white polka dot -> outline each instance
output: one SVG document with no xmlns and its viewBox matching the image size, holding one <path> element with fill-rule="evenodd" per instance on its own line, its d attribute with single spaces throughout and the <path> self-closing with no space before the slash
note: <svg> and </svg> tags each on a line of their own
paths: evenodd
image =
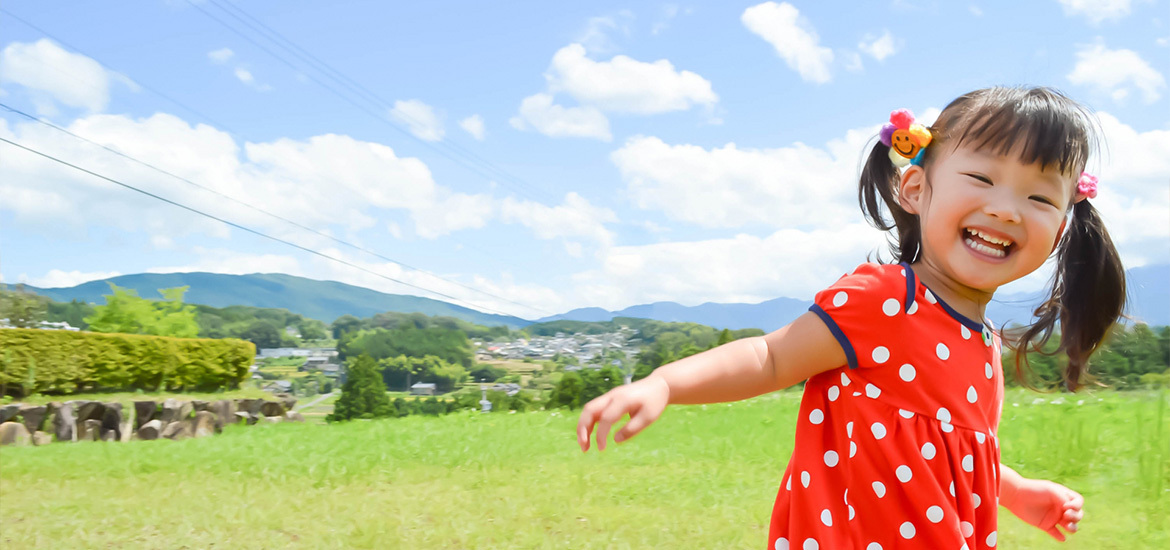
<svg viewBox="0 0 1170 550">
<path fill-rule="evenodd" d="M 881 390 L 872 384 L 867 384 L 865 391 L 866 395 L 871 398 L 876 398 L 881 394 Z"/>
<path fill-rule="evenodd" d="M 850 384 L 850 380 L 844 372 L 842 372 L 841 375 L 841 380 L 842 386 L 847 386 Z"/>
<path fill-rule="evenodd" d="M 808 471 L 801 471 L 801 483 L 804 488 L 808 488 L 811 480 L 811 477 Z"/>
<path fill-rule="evenodd" d="M 899 532 L 902 537 L 906 539 L 912 539 L 915 535 L 916 531 L 914 525 L 910 522 L 906 522 L 902 523 L 899 529 Z"/>
<path fill-rule="evenodd" d="M 904 409 L 899 409 L 899 415 L 903 417 L 904 418 L 909 419 L 913 417 L 915 415 L 912 412 Z"/>
<path fill-rule="evenodd" d="M 927 509 L 926 514 L 927 519 L 933 523 L 939 523 L 943 519 L 944 513 L 941 507 L 937 506 L 932 506 Z"/>
<path fill-rule="evenodd" d="M 871 542 L 871 543 L 867 545 L 866 550 L 883 550 L 883 548 L 879 543 L 875 542 Z"/>
<path fill-rule="evenodd" d="M 841 291 L 834 295 L 832 303 L 835 307 L 839 307 L 843 305 L 847 302 L 848 296 L 846 292 Z"/>
<path fill-rule="evenodd" d="M 803 550 L 819 550 L 819 543 L 815 539 L 811 538 L 807 538 L 803 544 Z"/>
<path fill-rule="evenodd" d="M 964 543 L 960 548 L 960 550 L 969 550 L 969 549 L 968 545 L 964 542 Z"/>
<path fill-rule="evenodd" d="M 974 529 L 972 523 L 965 521 L 961 521 L 961 528 L 964 539 L 973 535 Z"/>
<path fill-rule="evenodd" d="M 912 315 L 916 313 L 918 309 L 918 302 L 914 301 L 908 309 L 906 314 Z"/>
<path fill-rule="evenodd" d="M 901 308 L 900 309 L 900 304 L 897 299 L 891 298 L 883 302 L 882 309 L 884 314 L 888 316 L 895 316 Z"/>
<path fill-rule="evenodd" d="M 828 393 L 828 398 L 831 402 L 836 400 L 840 394 L 840 390 L 838 386 L 834 385 L 828 390 L 827 395 Z"/>
<path fill-rule="evenodd" d="M 939 421 L 948 423 L 951 422 L 951 415 L 949 411 L 944 407 L 939 408 L 936 414 L 936 417 Z"/>
<path fill-rule="evenodd" d="M 975 403 L 978 397 L 976 389 L 972 386 L 969 386 L 966 396 L 967 400 L 971 403 Z"/>
<path fill-rule="evenodd" d="M 849 457 L 851 458 L 855 456 L 857 451 L 857 446 L 855 442 L 851 441 L 850 442 L 850 450 Z"/>
<path fill-rule="evenodd" d="M 985 440 L 986 435 L 982 432 L 976 432 L 975 434 L 976 440 L 977 438 L 978 443 L 983 444 Z"/>
<path fill-rule="evenodd" d="M 953 430 L 953 425 L 949 423 L 945 422 L 941 422 L 940 424 L 940 428 L 943 432 L 948 433 L 952 432 Z"/>
<path fill-rule="evenodd" d="M 952 497 L 956 496 L 954 481 L 950 482 L 949 491 Z"/>
<path fill-rule="evenodd" d="M 888 360 L 890 356 L 889 350 L 883 346 L 878 346 L 873 350 L 872 354 L 872 358 L 875 363 L 882 364 Z"/>
<path fill-rule="evenodd" d="M 847 423 L 847 436 L 851 438 L 852 436 L 853 427 L 854 423 L 851 421 Z"/>
<path fill-rule="evenodd" d="M 843 496 L 843 502 L 848 505 L 849 502 L 848 497 L 848 489 L 845 489 Z"/>
<path fill-rule="evenodd" d="M 885 437 L 887 431 L 883 424 L 876 422 L 871 425 L 871 430 L 875 438 L 879 440 Z"/>
<path fill-rule="evenodd" d="M 875 493 L 879 498 L 883 498 L 886 493 L 886 489 L 883 483 L 876 481 L 871 484 Z"/>
<path fill-rule="evenodd" d="M 949 350 L 947 346 L 943 343 L 939 343 L 936 347 L 936 355 L 942 360 L 947 360 L 949 357 Z"/>
<path fill-rule="evenodd" d="M 981 497 L 977 494 L 973 493 L 972 496 L 973 504 L 973 508 L 977 508 L 980 506 L 981 502 Z"/>
<path fill-rule="evenodd" d="M 903 267 L 900 271 L 901 275 L 904 277 L 906 274 L 905 270 Z"/>
<path fill-rule="evenodd" d="M 789 476 L 786 483 L 786 490 L 791 491 L 791 480 L 792 480 L 791 476 Z"/>
<path fill-rule="evenodd" d="M 899 371 L 899 375 L 901 379 L 907 382 L 913 381 L 916 375 L 916 370 L 911 364 L 905 364 L 900 367 Z"/>
<path fill-rule="evenodd" d="M 775 541 L 774 548 L 776 550 L 789 550 L 790 546 L 786 538 L 780 537 Z"/>
<path fill-rule="evenodd" d="M 924 292 L 926 300 L 932 304 L 938 303 L 935 297 L 929 289 Z"/>
<path fill-rule="evenodd" d="M 853 397 L 857 397 L 861 395 L 861 392 L 853 392 L 852 395 Z"/>
<path fill-rule="evenodd" d="M 824 461 L 827 467 L 833 467 L 837 465 L 839 460 L 838 453 L 831 450 L 824 453 Z"/>
<path fill-rule="evenodd" d="M 905 465 L 900 465 L 896 470 L 896 476 L 901 482 L 906 483 L 912 479 L 912 472 L 910 468 Z"/>
<path fill-rule="evenodd" d="M 936 455 L 936 448 L 932 443 L 928 442 L 921 447 L 921 452 L 923 457 L 928 460 L 933 459 Z"/>
<path fill-rule="evenodd" d="M 830 527 L 832 526 L 832 516 L 830 510 L 827 509 L 823 509 L 820 516 L 821 521 L 825 526 Z"/>
<path fill-rule="evenodd" d="M 824 420 L 824 414 L 822 410 L 818 408 L 811 411 L 809 415 L 809 420 L 812 424 L 817 425 L 821 424 Z"/>
<path fill-rule="evenodd" d="M 985 363 L 985 376 L 988 380 L 993 378 L 993 371 L 992 367 L 989 363 Z"/>
<path fill-rule="evenodd" d="M 986 544 L 990 547 L 995 547 L 997 542 L 997 531 L 993 531 L 986 537 Z"/>
<path fill-rule="evenodd" d="M 964 325 L 961 325 L 961 334 L 962 336 L 965 340 L 970 338 L 971 334 L 970 330 Z"/>
<path fill-rule="evenodd" d="M 854 507 L 850 506 L 848 506 L 848 516 L 849 520 L 850 520 L 854 519 L 855 515 L 855 511 Z"/>
<path fill-rule="evenodd" d="M 961 462 L 963 470 L 967 472 L 972 472 L 974 467 L 973 459 L 973 455 L 968 454 L 963 457 Z"/>
</svg>

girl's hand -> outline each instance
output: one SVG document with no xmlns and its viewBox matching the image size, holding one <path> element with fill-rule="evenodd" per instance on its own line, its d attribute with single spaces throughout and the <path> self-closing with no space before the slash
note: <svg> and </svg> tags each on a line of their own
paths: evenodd
<svg viewBox="0 0 1170 550">
<path fill-rule="evenodd" d="M 1016 492 L 1011 502 L 1004 504 L 1012 513 L 1027 523 L 1045 531 L 1058 541 L 1064 542 L 1067 536 L 1057 528 L 1058 526 L 1071 534 L 1077 532 L 1077 524 L 1083 517 L 1083 496 L 1072 490 L 1053 481 L 1022 478 L 1016 487 Z"/>
<path fill-rule="evenodd" d="M 650 376 L 634 383 L 617 387 L 587 403 L 582 411 L 577 428 L 578 441 L 584 453 L 589 449 L 590 434 L 597 423 L 597 443 L 599 452 L 604 450 L 610 427 L 628 413 L 631 418 L 614 436 L 615 443 L 620 443 L 631 438 L 658 418 L 668 403 L 670 390 L 665 380 L 657 376 Z"/>
</svg>

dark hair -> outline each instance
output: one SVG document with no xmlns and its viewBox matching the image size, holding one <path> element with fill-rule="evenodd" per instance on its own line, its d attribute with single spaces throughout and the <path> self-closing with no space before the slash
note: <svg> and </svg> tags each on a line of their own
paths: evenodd
<svg viewBox="0 0 1170 550">
<path fill-rule="evenodd" d="M 1006 336 L 1005 340 L 1016 352 L 1016 377 L 1027 386 L 1028 352 L 1050 355 L 1065 353 L 1069 359 L 1062 375 L 1064 386 L 1073 391 L 1081 387 L 1088 374 L 1088 360 L 1121 314 L 1125 303 L 1125 274 L 1119 256 L 1098 213 L 1086 199 L 1071 205 L 1073 214 L 1056 252 L 1057 268 L 1050 283 L 1051 294 L 1034 312 L 1036 319 L 1032 325 Z M 1097 142 L 1093 117 L 1085 108 L 1053 89 L 996 87 L 969 92 L 951 102 L 929 129 L 933 138 L 921 161 L 925 169 L 939 151 L 965 143 L 998 154 L 1016 154 L 1022 163 L 1039 163 L 1042 169 L 1053 167 L 1066 174 L 1080 174 Z M 868 222 L 879 229 L 894 232 L 889 244 L 896 261 L 912 263 L 921 257 L 921 229 L 918 217 L 902 209 L 897 198 L 901 175 L 889 158 L 890 147 L 878 141 L 871 151 L 859 177 L 859 203 Z M 1049 352 L 1041 349 L 1054 335 L 1060 325 L 1059 346 Z"/>
</svg>

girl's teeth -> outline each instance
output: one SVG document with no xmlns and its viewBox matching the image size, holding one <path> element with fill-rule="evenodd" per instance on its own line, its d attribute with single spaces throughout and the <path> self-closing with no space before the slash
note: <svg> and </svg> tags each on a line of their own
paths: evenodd
<svg viewBox="0 0 1170 550">
<path fill-rule="evenodd" d="M 1006 256 L 1006 252 L 1003 250 L 990 247 L 977 242 L 972 239 L 966 239 L 965 242 L 968 246 L 976 250 L 993 256 L 1000 257 Z"/>
<path fill-rule="evenodd" d="M 977 236 L 991 243 L 1001 245 L 1006 247 L 1011 245 L 1013 241 L 1007 240 L 1002 240 L 983 233 L 979 231 L 974 229 L 968 228 L 967 231 L 972 234 Z"/>
</svg>

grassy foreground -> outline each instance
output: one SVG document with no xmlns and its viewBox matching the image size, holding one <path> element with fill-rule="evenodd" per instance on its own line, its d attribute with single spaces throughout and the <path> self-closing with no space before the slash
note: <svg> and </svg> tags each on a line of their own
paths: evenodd
<svg viewBox="0 0 1170 550">
<path fill-rule="evenodd" d="M 586 549 L 697 548 L 764 548 L 771 506 L 789 455 L 799 392 L 788 391 L 729 405 L 671 407 L 653 427 L 628 443 L 583 456 L 574 441 L 575 413 L 460 414 L 335 425 L 289 424 L 231 428 L 220 436 L 194 440 L 82 444 L 0 449 L 0 546 L 7 548 L 563 548 Z M 1029 477 L 1049 477 L 1079 490 L 1088 501 L 1080 532 L 1063 546 L 1001 510 L 1000 548 L 1169 548 L 1170 537 L 1170 397 L 1164 394 L 1043 395 L 1012 391 L 1008 394 L 1001 433 L 1004 461 Z"/>
</svg>

